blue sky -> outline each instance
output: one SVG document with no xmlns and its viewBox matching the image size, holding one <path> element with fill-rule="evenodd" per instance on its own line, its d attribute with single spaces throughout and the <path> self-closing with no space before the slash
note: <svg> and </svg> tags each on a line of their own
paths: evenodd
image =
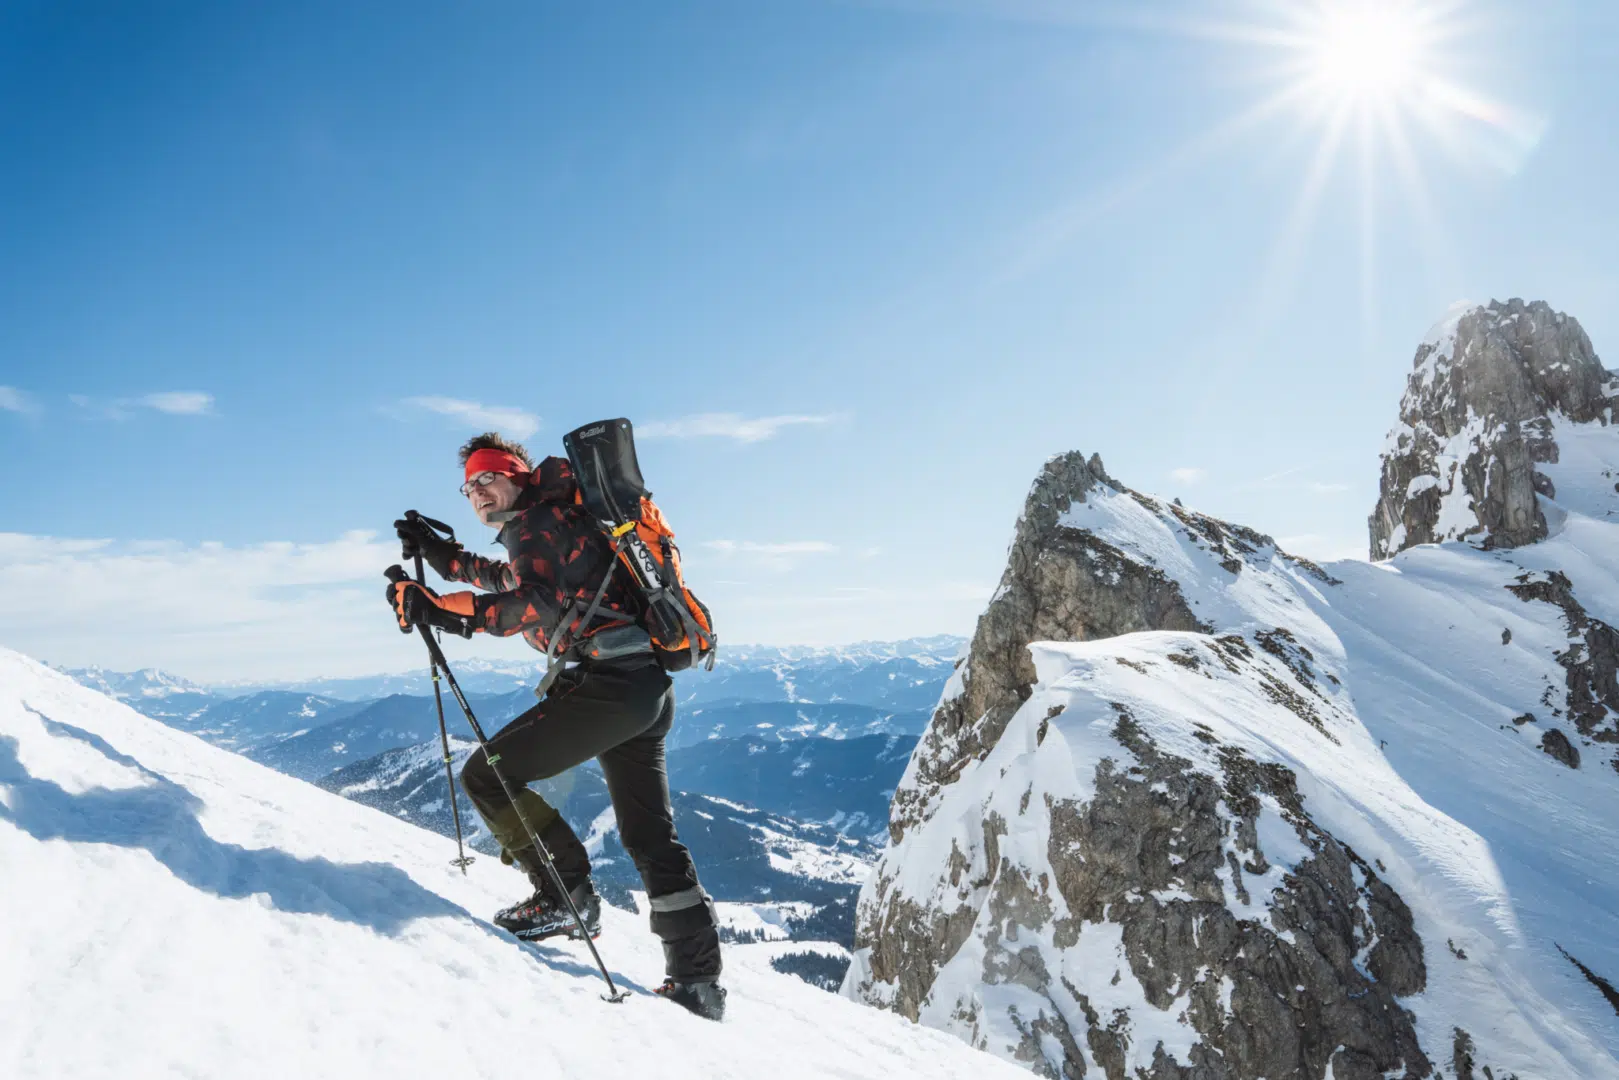
<svg viewBox="0 0 1619 1080">
<path fill-rule="evenodd" d="M 1286 6 L 1236 0 L 1138 5 L 1018 1 L 504 4 L 7 4 L 0 8 L 0 445 L 0 643 L 57 663 L 157 666 L 212 680 L 408 667 L 417 651 L 390 629 L 379 596 L 389 522 L 407 506 L 445 518 L 483 542 L 457 495 L 456 445 L 496 419 L 545 453 L 580 422 L 624 414 L 645 429 L 641 462 L 728 640 L 821 643 L 970 629 L 997 577 L 1022 498 L 1045 457 L 1068 448 L 1099 452 L 1119 480 L 1251 525 L 1319 558 L 1363 554 L 1380 449 L 1421 334 L 1457 299 L 1540 298 L 1580 318 L 1601 353 L 1618 348 L 1619 15 L 1609 3 L 1417 3 L 1444 38 L 1423 50 L 1420 75 L 1484 102 L 1407 129 L 1407 167 L 1388 138 L 1348 136 L 1329 160 L 1320 100 L 1255 109 L 1309 75 L 1316 53 L 1274 44 Z M 511 640 L 478 649 L 519 659 Z"/>
</svg>

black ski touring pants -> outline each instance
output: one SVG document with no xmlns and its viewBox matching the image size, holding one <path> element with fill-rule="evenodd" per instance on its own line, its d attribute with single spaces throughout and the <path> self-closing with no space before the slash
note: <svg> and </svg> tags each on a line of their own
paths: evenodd
<svg viewBox="0 0 1619 1080">
<path fill-rule="evenodd" d="M 506 779 L 518 790 L 524 812 L 552 854 L 562 878 L 570 888 L 590 875 L 588 856 L 573 830 L 554 808 L 524 785 L 562 773 L 594 757 L 599 762 L 616 816 L 621 842 L 638 869 L 650 899 L 652 929 L 664 943 L 667 974 L 683 981 L 712 981 L 721 973 L 720 949 L 712 902 L 702 888 L 688 850 L 677 837 L 668 785 L 664 743 L 676 712 L 671 680 L 651 657 L 596 664 L 584 663 L 563 673 L 544 699 L 505 726 L 489 740 L 489 748 Z M 460 774 L 463 788 L 503 848 L 526 869 L 538 860 L 518 817 L 482 751 L 473 752 Z"/>
</svg>

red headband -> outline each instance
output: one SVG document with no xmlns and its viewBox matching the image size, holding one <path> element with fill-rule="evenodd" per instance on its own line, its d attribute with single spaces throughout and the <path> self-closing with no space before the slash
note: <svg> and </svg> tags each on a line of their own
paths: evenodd
<svg viewBox="0 0 1619 1080">
<path fill-rule="evenodd" d="M 519 458 L 505 451 L 492 448 L 483 448 L 475 451 L 468 457 L 465 467 L 465 479 L 470 481 L 472 477 L 487 471 L 500 473 L 519 480 L 526 477 L 531 471 Z"/>
</svg>

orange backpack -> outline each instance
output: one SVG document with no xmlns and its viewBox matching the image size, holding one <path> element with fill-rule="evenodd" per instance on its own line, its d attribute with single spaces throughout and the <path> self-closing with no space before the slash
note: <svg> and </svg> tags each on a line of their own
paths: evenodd
<svg viewBox="0 0 1619 1080">
<path fill-rule="evenodd" d="M 710 611 L 685 584 L 673 531 L 643 483 L 634 449 L 632 428 L 627 418 L 586 425 L 563 438 L 573 472 L 580 489 L 580 503 L 592 514 L 612 542 L 618 562 L 625 567 L 642 604 L 641 624 L 651 637 L 655 654 L 666 671 L 681 671 L 703 662 L 712 670 L 717 642 Z"/>
<path fill-rule="evenodd" d="M 644 628 L 650 633 L 657 656 L 666 671 L 680 671 L 704 662 L 712 669 L 717 642 L 709 610 L 684 583 L 678 548 L 672 543 L 674 535 L 660 509 L 648 496 L 640 497 L 638 516 L 611 531 L 620 562 L 629 570 L 644 603 Z"/>
</svg>

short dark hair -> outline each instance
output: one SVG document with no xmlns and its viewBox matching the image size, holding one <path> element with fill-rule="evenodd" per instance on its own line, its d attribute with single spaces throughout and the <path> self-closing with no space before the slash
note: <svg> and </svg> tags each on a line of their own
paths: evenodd
<svg viewBox="0 0 1619 1080">
<path fill-rule="evenodd" d="M 493 449 L 503 451 L 517 457 L 530 471 L 534 466 L 528 452 L 520 443 L 508 439 L 496 432 L 486 432 L 467 441 L 459 450 L 460 464 L 464 467 L 472 454 L 481 449 Z"/>
</svg>

